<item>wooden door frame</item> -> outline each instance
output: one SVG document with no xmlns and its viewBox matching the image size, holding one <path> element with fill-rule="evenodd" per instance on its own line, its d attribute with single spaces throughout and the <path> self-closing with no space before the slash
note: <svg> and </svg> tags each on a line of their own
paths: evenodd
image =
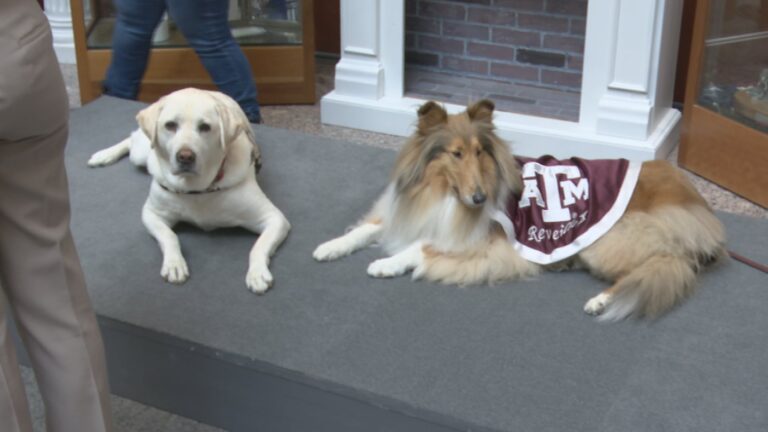
<svg viewBox="0 0 768 432">
<path fill-rule="evenodd" d="M 701 84 L 701 69 L 705 58 L 704 53 L 706 35 L 708 28 L 711 0 L 700 0 L 697 5 L 688 70 L 686 92 L 678 160 L 681 166 L 762 206 L 768 206 L 768 190 L 764 189 L 768 181 L 768 174 L 765 168 L 768 164 L 768 135 L 708 109 L 697 104 L 697 98 Z"/>
</svg>

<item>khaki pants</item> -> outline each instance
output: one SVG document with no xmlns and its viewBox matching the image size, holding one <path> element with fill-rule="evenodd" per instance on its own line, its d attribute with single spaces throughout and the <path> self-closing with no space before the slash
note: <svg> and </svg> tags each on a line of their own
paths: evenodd
<svg viewBox="0 0 768 432">
<path fill-rule="evenodd" d="M 0 285 L 7 303 L 0 298 L 0 432 L 32 431 L 30 415 L 13 344 L 7 324 L 11 311 L 31 360 L 45 405 L 48 432 L 86 432 L 111 430 L 109 394 L 102 340 L 86 289 L 84 279 L 69 227 L 70 216 L 68 187 L 64 165 L 64 150 L 68 137 L 68 104 L 65 88 L 53 49 L 49 25 L 35 0 L 0 1 L 0 93 Z"/>
</svg>

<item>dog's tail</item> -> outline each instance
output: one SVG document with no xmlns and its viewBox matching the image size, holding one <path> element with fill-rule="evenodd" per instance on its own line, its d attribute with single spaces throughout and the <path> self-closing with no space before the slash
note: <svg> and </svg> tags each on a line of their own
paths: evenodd
<svg viewBox="0 0 768 432">
<path fill-rule="evenodd" d="M 426 251 L 423 264 L 414 270 L 414 278 L 425 278 L 429 280 L 451 284 L 466 285 L 517 279 L 531 277 L 540 272 L 540 266 L 528 261 L 521 257 L 506 238 L 501 235 L 492 239 L 483 247 L 470 252 L 458 254 L 448 254 L 430 251 Z"/>
<path fill-rule="evenodd" d="M 690 260 L 684 257 L 659 255 L 651 257 L 638 267 L 617 281 L 612 290 L 612 298 L 599 318 L 603 321 L 616 321 L 631 316 L 654 318 L 660 315 L 674 306 L 690 295 L 694 291 L 696 275 Z"/>
<path fill-rule="evenodd" d="M 600 319 L 610 321 L 619 320 L 631 316 L 652 318 L 657 317 L 678 304 L 695 290 L 696 273 L 703 267 L 711 264 L 726 256 L 724 231 L 721 223 L 707 208 L 698 206 L 684 211 L 670 211 L 660 212 L 655 216 L 664 220 L 663 225 L 668 227 L 668 241 L 675 244 L 675 251 L 671 250 L 651 256 L 617 281 L 611 290 L 612 297 Z"/>
<path fill-rule="evenodd" d="M 90 158 L 87 163 L 89 167 L 97 167 L 110 165 L 116 162 L 130 152 L 131 142 L 131 138 L 129 137 L 112 146 L 94 153 Z"/>
</svg>

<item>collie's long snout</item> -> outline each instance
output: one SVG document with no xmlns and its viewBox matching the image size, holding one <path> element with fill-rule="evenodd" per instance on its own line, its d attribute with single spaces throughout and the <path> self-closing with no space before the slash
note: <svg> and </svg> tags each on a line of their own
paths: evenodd
<svg viewBox="0 0 768 432">
<path fill-rule="evenodd" d="M 489 180 L 484 178 L 489 174 L 483 172 L 483 167 L 479 160 L 467 161 L 464 165 L 459 167 L 460 171 L 464 171 L 464 175 L 459 177 L 459 188 L 461 195 L 460 197 L 466 206 L 473 208 L 479 207 L 485 204 L 488 198 L 488 186 Z"/>
<path fill-rule="evenodd" d="M 472 196 L 472 202 L 477 205 L 481 205 L 486 202 L 487 196 L 483 190 L 478 186 Z"/>
</svg>

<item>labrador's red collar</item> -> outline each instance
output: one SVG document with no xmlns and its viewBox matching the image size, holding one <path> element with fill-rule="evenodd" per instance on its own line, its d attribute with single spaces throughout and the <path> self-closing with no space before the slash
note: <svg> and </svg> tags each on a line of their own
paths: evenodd
<svg viewBox="0 0 768 432">
<path fill-rule="evenodd" d="M 225 157 L 222 161 L 220 168 L 209 189 L 212 187 L 223 178 L 225 173 L 224 169 L 225 161 L 226 163 L 226 159 Z"/>
</svg>

